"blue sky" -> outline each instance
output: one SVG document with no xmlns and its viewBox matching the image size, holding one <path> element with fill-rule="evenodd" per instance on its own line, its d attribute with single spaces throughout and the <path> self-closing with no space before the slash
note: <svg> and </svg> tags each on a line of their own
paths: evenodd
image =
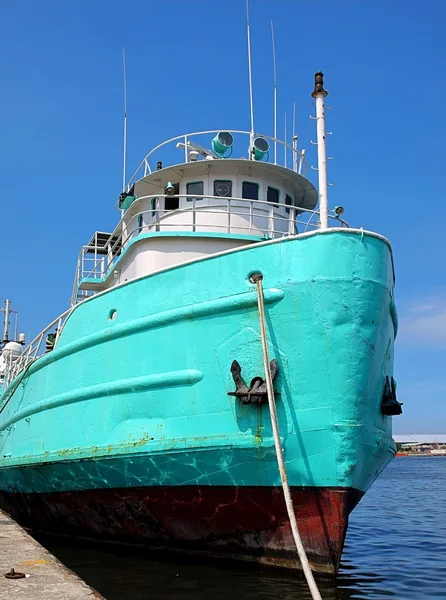
<svg viewBox="0 0 446 600">
<path fill-rule="evenodd" d="M 128 83 L 128 169 L 131 173 L 148 150 L 162 140 L 184 132 L 204 129 L 249 128 L 249 117 L 244 0 L 62 0 L 15 0 L 1 4 L 0 180 L 2 193 L 2 276 L 0 280 L 0 300 L 10 296 L 21 315 L 21 330 L 32 336 L 68 306 L 77 254 L 95 230 L 111 230 L 119 217 L 114 206 L 121 188 L 122 154 L 122 45 L 126 48 Z M 443 189 L 446 85 L 444 80 L 446 1 L 434 0 L 422 4 L 413 0 L 251 0 L 254 93 L 256 130 L 272 134 L 272 70 L 270 20 L 274 19 L 279 87 L 279 133 L 283 135 L 283 116 L 286 110 L 289 123 L 295 101 L 300 145 L 308 149 L 310 163 L 315 164 L 315 151 L 308 141 L 315 138 L 311 95 L 314 71 L 323 69 L 329 96 L 328 129 L 334 132 L 329 139 L 330 169 L 330 205 L 343 204 L 349 223 L 381 232 L 393 242 L 397 275 L 396 293 L 401 323 L 396 350 L 396 375 L 400 400 L 404 402 L 404 416 L 393 420 L 395 432 L 446 432 L 446 308 L 445 243 L 446 199 Z"/>
</svg>

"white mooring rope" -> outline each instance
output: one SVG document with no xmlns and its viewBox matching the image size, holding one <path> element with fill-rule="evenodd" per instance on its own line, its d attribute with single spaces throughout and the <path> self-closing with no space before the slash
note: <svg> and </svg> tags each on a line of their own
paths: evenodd
<svg viewBox="0 0 446 600">
<path fill-rule="evenodd" d="M 280 438 L 275 400 L 270 365 L 267 338 L 265 320 L 264 303 L 262 283 L 263 276 L 259 273 L 251 275 L 251 281 L 256 284 L 257 289 L 259 316 L 262 342 L 264 366 L 267 388 L 268 401 L 273 432 L 277 459 L 288 515 L 294 539 L 299 557 L 313 600 L 322 600 L 320 593 L 317 586 L 300 536 L 289 486 Z"/>
</svg>

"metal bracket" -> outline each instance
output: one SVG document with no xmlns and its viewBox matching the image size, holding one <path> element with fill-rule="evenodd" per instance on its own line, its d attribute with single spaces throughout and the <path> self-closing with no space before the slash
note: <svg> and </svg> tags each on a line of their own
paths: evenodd
<svg viewBox="0 0 446 600">
<path fill-rule="evenodd" d="M 230 368 L 236 388 L 235 392 L 228 392 L 228 395 L 237 397 L 241 400 L 242 404 L 255 404 L 259 405 L 267 403 L 268 399 L 266 382 L 260 377 L 254 377 L 251 382 L 249 389 L 241 375 L 242 368 L 236 359 L 232 363 Z M 278 371 L 278 364 L 276 359 L 273 359 L 270 364 L 272 379 L 274 379 Z"/>
</svg>

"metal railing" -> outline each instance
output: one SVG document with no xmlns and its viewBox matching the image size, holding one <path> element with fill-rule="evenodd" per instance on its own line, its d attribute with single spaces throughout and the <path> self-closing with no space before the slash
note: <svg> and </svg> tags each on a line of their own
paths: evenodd
<svg viewBox="0 0 446 600">
<path fill-rule="evenodd" d="M 281 203 L 235 197 L 226 197 L 192 194 L 182 194 L 176 197 L 180 200 L 190 198 L 190 206 L 169 210 L 160 207 L 162 198 L 173 198 L 165 194 L 157 196 L 155 207 L 134 213 L 132 207 L 137 201 L 151 199 L 151 196 L 140 197 L 127 211 L 117 228 L 110 236 L 110 240 L 106 247 L 107 254 L 98 255 L 98 248 L 94 246 L 84 246 L 79 254 L 71 302 L 75 304 L 94 293 L 90 290 L 79 290 L 79 283 L 84 279 L 103 281 L 115 266 L 121 251 L 135 238 L 146 233 L 168 231 L 203 233 L 210 232 L 245 236 L 255 238 L 272 239 L 302 233 L 318 227 L 319 211 L 292 206 L 287 206 Z M 334 214 L 328 215 L 339 225 L 349 227 L 348 223 Z M 206 199 L 216 203 L 206 205 L 202 204 Z M 103 245 L 100 250 L 103 254 L 105 250 Z M 307 219 L 298 217 L 305 215 Z"/>
<path fill-rule="evenodd" d="M 144 177 L 154 171 L 152 167 L 151 160 L 156 164 L 161 156 L 156 155 L 161 149 L 176 142 L 176 148 L 180 147 L 184 149 L 184 163 L 191 162 L 189 152 L 195 148 L 188 143 L 192 140 L 201 136 L 216 134 L 223 131 L 227 131 L 233 134 L 252 137 L 251 132 L 243 130 L 229 129 L 226 130 L 220 129 L 218 130 L 210 130 L 188 133 L 173 137 L 157 145 L 146 154 L 127 184 L 126 188 L 127 192 L 131 187 L 140 177 Z M 308 168 L 305 157 L 305 150 L 299 151 L 297 145 L 298 136 L 294 136 L 292 146 L 284 141 L 274 137 L 262 134 L 255 133 L 253 137 L 261 137 L 273 143 L 273 148 L 270 148 L 268 155 L 272 153 L 272 160 L 267 160 L 272 164 L 282 164 L 278 161 L 277 150 L 277 144 L 283 152 L 283 157 L 282 166 L 287 167 L 287 155 L 291 155 L 292 170 L 302 175 L 307 174 Z M 243 140 L 243 150 L 250 146 L 250 141 Z M 223 157 L 217 156 L 217 158 L 225 160 Z M 237 139 L 233 144 L 236 146 Z M 243 158 L 250 158 L 248 155 Z"/>
<path fill-rule="evenodd" d="M 9 356 L 5 372 L 5 381 L 6 385 L 10 384 L 14 378 L 18 376 L 29 364 L 47 352 L 46 344 L 48 335 L 54 331 L 54 340 L 51 342 L 53 349 L 56 345 L 66 320 L 73 309 L 71 306 L 68 310 L 54 320 L 27 345 L 19 357 L 12 359 L 12 355 Z"/>
</svg>

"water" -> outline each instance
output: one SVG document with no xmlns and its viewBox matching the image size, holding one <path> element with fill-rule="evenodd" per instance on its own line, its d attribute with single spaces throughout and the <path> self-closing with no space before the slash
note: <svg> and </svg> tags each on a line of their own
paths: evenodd
<svg viewBox="0 0 446 600">
<path fill-rule="evenodd" d="M 320 582 L 320 590 L 324 600 L 368 599 L 423 600 L 446 598 L 446 457 L 402 457 L 394 460 L 352 513 L 340 574 L 336 583 Z M 152 557 L 110 549 L 99 549 L 86 544 L 73 546 L 46 540 L 45 545 L 63 562 L 109 600 L 171 599 L 186 598 L 190 600 L 245 599 L 306 600 L 311 598 L 305 582 L 293 576 L 268 570 L 222 566 L 170 560 L 156 560 Z"/>
</svg>

